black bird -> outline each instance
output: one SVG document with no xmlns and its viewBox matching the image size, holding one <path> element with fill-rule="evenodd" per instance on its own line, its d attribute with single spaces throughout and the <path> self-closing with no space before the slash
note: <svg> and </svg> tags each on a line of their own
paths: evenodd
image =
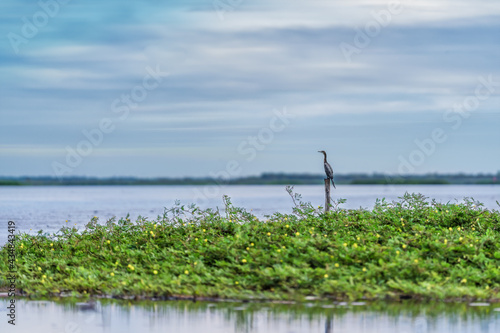
<svg viewBox="0 0 500 333">
<path fill-rule="evenodd" d="M 327 155 L 325 151 L 317 151 L 324 154 L 324 167 L 327 178 L 331 180 L 333 186 L 336 190 L 336 187 L 333 178 L 333 170 L 331 166 L 327 161 Z"/>
<path fill-rule="evenodd" d="M 96 308 L 96 303 L 94 299 L 91 299 L 87 302 L 80 302 L 75 304 L 75 305 L 79 310 L 83 311 L 87 311 L 92 310 L 93 312 Z"/>
</svg>

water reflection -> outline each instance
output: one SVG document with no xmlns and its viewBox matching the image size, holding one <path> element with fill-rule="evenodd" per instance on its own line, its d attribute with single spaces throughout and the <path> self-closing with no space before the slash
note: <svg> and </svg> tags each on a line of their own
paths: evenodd
<svg viewBox="0 0 500 333">
<path fill-rule="evenodd" d="M 14 332 L 63 332 L 68 333 L 91 332 L 135 332 L 139 331 L 158 332 L 214 332 L 243 332 L 248 333 L 259 332 L 281 332 L 286 333 L 315 332 L 336 333 L 340 332 L 361 333 L 369 332 L 428 333 L 433 332 L 448 333 L 476 332 L 485 333 L 500 332 L 500 305 L 472 306 L 468 304 L 432 303 L 425 304 L 409 302 L 387 303 L 379 302 L 354 304 L 317 302 L 301 304 L 286 304 L 229 302 L 149 301 L 134 302 L 119 300 L 101 299 L 83 304 L 81 300 L 55 300 L 45 301 L 19 300 L 17 306 L 18 318 Z M 7 299 L 0 299 L 0 315 L 4 319 Z M 10 332 L 12 327 L 3 320 L 0 324 L 0 332 Z"/>
</svg>

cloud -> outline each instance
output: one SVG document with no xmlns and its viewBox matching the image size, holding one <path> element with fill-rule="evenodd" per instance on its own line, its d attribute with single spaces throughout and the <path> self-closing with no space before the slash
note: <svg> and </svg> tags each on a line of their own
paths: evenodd
<svg viewBox="0 0 500 333">
<path fill-rule="evenodd" d="M 0 76 L 2 81 L 0 139 L 10 145 L 0 150 L 0 155 L 10 160 L 16 155 L 28 156 L 35 148 L 38 155 L 63 157 L 64 147 L 76 145 L 82 138 L 82 130 L 96 127 L 102 118 L 108 117 L 116 121 L 116 130 L 110 134 L 91 160 L 99 165 L 99 158 L 106 155 L 132 159 L 140 155 L 156 156 L 163 145 L 183 163 L 187 155 L 181 151 L 203 156 L 214 154 L 221 160 L 233 158 L 238 143 L 264 126 L 272 115 L 272 110 L 287 106 L 300 120 L 267 149 L 277 154 L 286 151 L 291 161 L 297 151 L 289 150 L 286 142 L 293 142 L 304 150 L 315 149 L 316 142 L 325 139 L 334 143 L 340 140 L 364 156 L 371 156 L 373 150 L 382 151 L 379 162 L 362 166 L 368 171 L 385 169 L 388 161 L 396 161 L 403 141 L 408 148 L 419 133 L 410 129 L 419 118 L 426 119 L 420 132 L 439 125 L 444 111 L 474 92 L 478 77 L 493 74 L 499 77 L 497 61 L 500 51 L 498 40 L 500 5 L 493 1 L 402 1 L 404 9 L 348 62 L 339 47 L 341 43 L 353 44 L 358 31 L 375 18 L 372 13 L 387 10 L 388 1 L 333 1 L 313 0 L 305 2 L 244 0 L 220 19 L 210 1 L 164 2 L 150 0 L 138 3 L 86 1 L 81 3 L 75 0 L 60 9 L 59 13 L 15 54 L 6 39 L 0 53 Z M 171 74 L 133 110 L 125 121 L 117 121 L 118 115 L 112 111 L 112 102 L 142 82 L 148 66 L 158 66 Z M 8 0 L 0 4 L 0 29 L 5 37 L 10 32 L 21 33 L 23 15 L 28 18 L 41 9 L 34 3 L 21 6 L 16 1 Z M 363 124 L 363 119 L 390 121 L 395 118 L 401 119 L 397 126 L 410 135 L 400 139 L 401 132 L 367 131 L 374 136 L 380 136 L 379 140 L 369 140 L 365 134 L 370 124 Z M 481 105 L 480 111 L 488 123 L 492 122 L 499 97 L 497 93 Z M 278 168 L 267 152 L 262 152 L 262 165 L 269 161 L 269 169 Z M 481 124 L 471 121 L 471 128 L 464 127 L 463 131 L 477 131 Z M 214 167 L 197 160 L 206 174 Z M 447 170 L 451 163 L 443 161 L 435 169 Z M 75 174 L 99 168 L 94 166 L 75 170 Z M 309 167 L 304 162 L 293 165 L 296 170 Z M 337 126 L 352 123 L 361 125 L 349 125 L 344 132 Z M 491 162 L 484 167 L 492 171 L 497 165 Z M 179 167 L 174 173 L 184 175 L 185 168 Z M 336 134 L 325 128 L 326 124 L 336 129 Z M 16 173 L 12 160 L 8 172 Z M 480 149 L 492 150 L 492 142 Z M 342 158 L 348 161 L 349 153 L 346 149 Z M 379 128 L 389 129 L 391 125 L 378 124 Z M 145 174 L 158 173 L 160 169 L 152 169 Z M 37 163 L 33 163 L 32 173 L 36 173 Z"/>
</svg>

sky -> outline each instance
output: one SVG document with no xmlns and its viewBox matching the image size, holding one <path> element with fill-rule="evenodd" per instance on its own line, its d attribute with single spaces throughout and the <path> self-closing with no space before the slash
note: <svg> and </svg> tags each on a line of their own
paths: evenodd
<svg viewBox="0 0 500 333">
<path fill-rule="evenodd" d="M 371 172 L 395 174 L 454 173 L 495 173 L 500 170 L 500 3 L 496 0 L 403 0 L 399 1 L 359 0 L 265 0 L 144 1 L 50 0 L 30 1 L 1 0 L 0 11 L 0 176 L 37 176 L 238 177 L 268 172 L 323 173 L 323 162 L 318 150 L 325 150 L 336 173 Z"/>
</svg>

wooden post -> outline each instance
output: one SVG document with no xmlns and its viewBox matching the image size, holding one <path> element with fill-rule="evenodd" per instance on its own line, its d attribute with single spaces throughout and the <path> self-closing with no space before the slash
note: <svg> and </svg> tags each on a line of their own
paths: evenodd
<svg viewBox="0 0 500 333">
<path fill-rule="evenodd" d="M 325 180 L 324 178 L 325 184 L 325 213 L 329 211 L 331 206 L 330 199 L 330 179 L 326 178 Z"/>
</svg>

